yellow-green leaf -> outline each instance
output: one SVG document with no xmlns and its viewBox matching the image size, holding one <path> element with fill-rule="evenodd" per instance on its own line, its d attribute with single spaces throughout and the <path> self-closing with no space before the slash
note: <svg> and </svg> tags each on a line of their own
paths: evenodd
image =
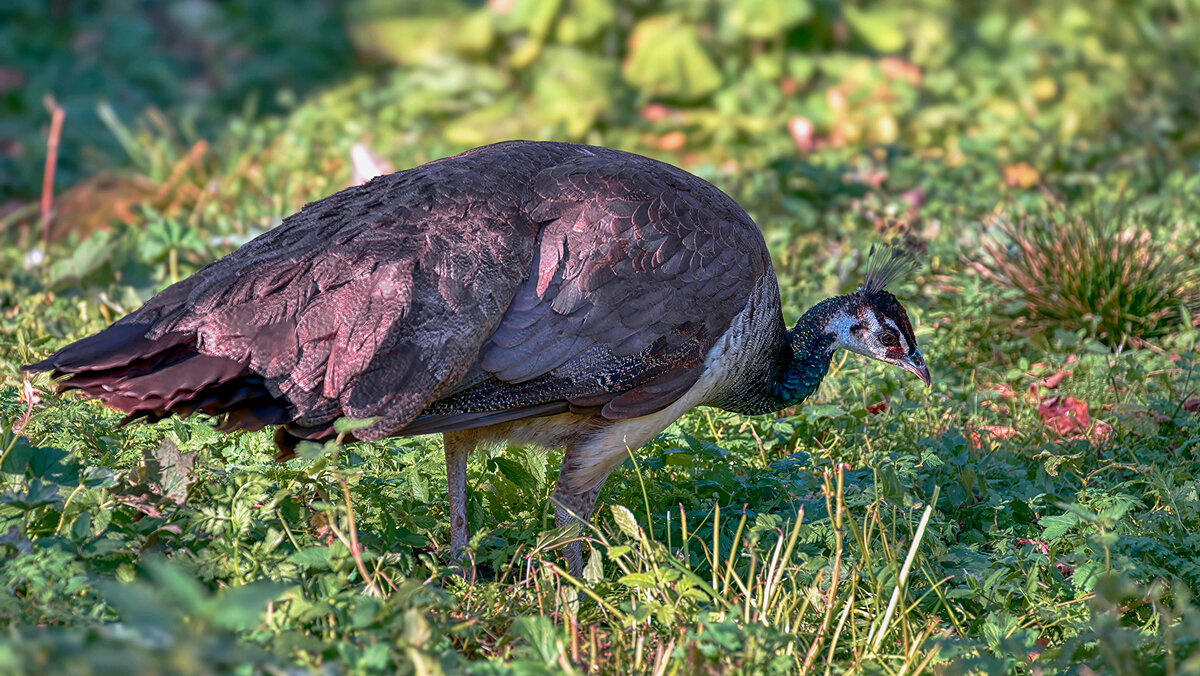
<svg viewBox="0 0 1200 676">
<path fill-rule="evenodd" d="M 637 24 L 630 39 L 630 52 L 622 70 L 625 79 L 648 95 L 693 100 L 709 95 L 722 85 L 722 76 L 702 45 L 696 29 L 676 15 L 659 15 L 646 18 Z"/>
<path fill-rule="evenodd" d="M 809 18 L 813 11 L 812 5 L 806 0 L 734 0 L 726 5 L 725 17 L 731 27 L 743 36 L 762 39 L 781 35 L 793 26 Z"/>
</svg>

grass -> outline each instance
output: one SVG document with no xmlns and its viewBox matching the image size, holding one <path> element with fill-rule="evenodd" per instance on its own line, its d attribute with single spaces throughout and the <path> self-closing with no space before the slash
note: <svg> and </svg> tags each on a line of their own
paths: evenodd
<svg viewBox="0 0 1200 676">
<path fill-rule="evenodd" d="M 1093 206 L 1077 213 L 1055 212 L 1003 222 L 997 227 L 1005 240 L 989 242 L 985 247 L 986 256 L 979 268 L 992 282 L 1017 290 L 1035 329 L 1081 329 L 1113 346 L 1129 341 L 1152 339 L 1178 331 L 1179 324 L 1193 322 L 1200 312 L 1200 239 L 1179 237 L 1174 224 L 1147 214 L 1132 213 L 1122 204 L 1105 208 Z"/>
<path fill-rule="evenodd" d="M 1197 241 L 1194 102 L 1194 26 L 1186 3 L 1125 3 L 1108 9 L 1129 21 L 1089 24 L 1093 5 L 1034 8 L 1022 13 L 862 3 L 852 14 L 818 2 L 774 32 L 721 14 L 674 17 L 702 27 L 670 44 L 713 60 L 701 96 L 663 70 L 625 81 L 616 51 L 657 4 L 590 19 L 534 2 L 504 19 L 449 3 L 423 6 L 419 22 L 341 30 L 350 12 L 276 51 L 236 45 L 271 43 L 288 22 L 257 34 L 246 27 L 271 18 L 228 2 L 211 18 L 220 61 L 199 68 L 188 58 L 145 59 L 110 91 L 137 89 L 160 109 L 105 108 L 103 85 L 66 98 L 54 220 L 44 265 L 28 265 L 43 159 L 34 149 L 47 114 L 26 104 L 67 55 L 51 26 L 100 26 L 108 32 L 182 20 L 103 2 L 99 19 L 72 5 L 62 23 L 31 21 L 1 49 L 17 49 L 30 86 L 6 100 L 23 152 L 0 163 L 20 167 L 0 184 L 21 206 L 1 212 L 0 343 L 0 528 L 0 673 L 559 673 L 1200 674 L 1200 417 L 1199 337 L 1185 298 L 1196 262 L 1173 253 Z M 275 465 L 269 433 L 219 435 L 203 419 L 117 428 L 118 414 L 77 398 L 52 396 L 44 375 L 26 382 L 15 368 L 113 321 L 159 290 L 350 180 L 349 148 L 358 141 L 400 168 L 458 151 L 478 136 L 519 135 L 583 140 L 653 154 L 712 179 L 755 216 L 773 253 L 789 321 L 818 299 L 855 288 L 868 246 L 899 221 L 929 242 L 928 266 L 896 290 L 912 315 L 936 384 L 928 391 L 899 371 L 840 354 L 815 398 L 776 415 L 748 418 L 705 408 L 691 412 L 621 465 L 607 484 L 586 542 L 584 579 L 571 579 L 558 552 L 572 534 L 555 529 L 547 503 L 562 454 L 521 447 L 474 455 L 468 471 L 476 578 L 469 585 L 450 574 L 443 455 L 436 437 L 308 447 L 302 458 Z M 400 67 L 346 58 L 343 44 L 394 30 L 441 36 L 449 23 L 462 29 L 445 59 L 399 52 Z M 1119 235 L 1139 219 L 1076 217 L 1086 205 L 1118 202 L 1165 219 L 1144 238 Z M 214 68 L 228 87 L 192 98 L 144 68 L 193 77 Z M 296 87 L 263 114 L 242 104 L 264 72 Z M 988 227 L 1000 214 L 1025 214 L 1006 234 L 1028 258 L 1002 258 Z M 1105 331 L 1083 315 L 1108 296 L 1122 312 Z M 312 72 L 328 87 L 307 89 L 300 52 L 333 54 Z M 1155 327 L 1142 342 L 1108 339 L 1140 321 Z M 560 85 L 562 66 L 607 88 Z M 332 6 L 315 2 L 287 21 L 328 17 Z M 1174 283 L 1129 260 L 1163 259 Z M 814 139 L 794 139 L 788 120 L 810 120 Z"/>
</svg>

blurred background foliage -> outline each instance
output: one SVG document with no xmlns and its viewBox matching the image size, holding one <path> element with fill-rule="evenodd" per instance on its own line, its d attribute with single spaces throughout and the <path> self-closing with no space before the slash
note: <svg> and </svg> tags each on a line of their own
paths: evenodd
<svg viewBox="0 0 1200 676">
<path fill-rule="evenodd" d="M 793 673 L 799 670 L 970 673 L 1199 673 L 1200 477 L 1196 351 L 1200 296 L 1200 0 L 1060 0 L 996 3 L 943 0 L 381 0 L 265 2 L 250 0 L 6 0 L 0 8 L 0 451 L 0 626 L 0 669 L 82 673 L 412 672 L 545 673 L 570 665 L 621 674 L 669 664 L 680 673 Z M 594 586 L 609 605 L 564 614 L 544 505 L 558 459 L 522 449 L 472 459 L 472 523 L 485 534 L 478 555 L 495 576 L 467 589 L 439 577 L 437 544 L 447 542 L 439 448 L 422 438 L 327 450 L 317 461 L 271 464 L 268 434 L 220 436 L 199 420 L 115 429 L 118 414 L 46 393 L 48 381 L 23 382 L 16 367 L 114 320 L 169 284 L 271 227 L 304 204 L 364 178 L 362 169 L 405 168 L 485 143 L 516 137 L 588 142 L 649 154 L 705 177 L 736 198 L 758 222 L 773 252 L 789 320 L 820 297 L 854 288 L 867 246 L 901 226 L 929 242 L 929 266 L 899 288 L 937 381 L 931 393 L 912 393 L 900 376 L 851 358 L 835 365 L 824 388 L 803 408 L 752 420 L 709 411 L 692 413 L 616 472 L 601 501 L 633 507 L 645 528 L 601 514 L 612 542 Z M 396 582 L 383 597 L 368 596 L 350 549 L 332 535 L 350 526 L 340 497 L 352 495 L 369 561 Z M 868 645 L 911 542 L 917 563 L 891 641 Z M 48 221 L 39 209 L 52 107 L 65 110 Z M 844 547 L 826 499 L 845 504 L 855 540 Z M 923 541 L 911 533 L 935 486 L 942 491 Z M 803 509 L 797 546 L 767 565 Z M 765 600 L 774 579 L 784 609 L 767 618 Z M 679 570 L 685 569 L 724 588 L 709 595 Z M 179 468 L 186 485 L 167 484 L 163 467 Z M 725 543 L 708 559 L 696 537 Z M 832 468 L 845 467 L 845 486 L 831 487 Z M 715 504 L 735 516 L 709 526 Z"/>
</svg>

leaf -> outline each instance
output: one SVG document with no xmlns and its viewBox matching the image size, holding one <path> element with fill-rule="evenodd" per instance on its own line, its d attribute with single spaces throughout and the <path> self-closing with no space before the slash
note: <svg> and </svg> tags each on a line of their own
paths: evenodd
<svg viewBox="0 0 1200 676">
<path fill-rule="evenodd" d="M 881 9 L 864 10 L 852 5 L 843 5 L 843 12 L 847 22 L 856 34 L 874 49 L 881 52 L 894 52 L 903 48 L 907 41 L 900 15 L 896 10 Z"/>
<path fill-rule="evenodd" d="M 1040 182 L 1040 176 L 1037 170 L 1027 163 L 1023 162 L 1019 162 L 1012 165 L 1007 165 L 1003 167 L 1004 182 L 1007 186 L 1028 189 L 1035 187 Z"/>
<path fill-rule="evenodd" d="M 630 39 L 628 56 L 622 70 L 624 78 L 647 95 L 689 100 L 699 99 L 716 91 L 722 84 L 722 75 L 704 49 L 694 26 L 683 22 L 676 14 L 646 17 L 636 25 Z"/>
<path fill-rule="evenodd" d="M 1084 434 L 1091 425 L 1087 404 L 1072 397 L 1060 397 L 1056 396 L 1044 399 L 1039 403 L 1038 412 L 1043 421 L 1050 429 L 1063 436 Z"/>
<path fill-rule="evenodd" d="M 741 36 L 759 39 L 770 38 L 783 34 L 792 27 L 810 18 L 814 9 L 808 0 L 734 0 L 726 4 L 725 19 Z"/>
<path fill-rule="evenodd" d="M 549 618 L 540 615 L 518 617 L 513 623 L 514 632 L 530 644 L 536 654 L 546 666 L 555 664 L 559 655 L 557 646 L 559 638 L 557 628 Z"/>
<path fill-rule="evenodd" d="M 557 547 L 562 545 L 578 537 L 580 533 L 579 523 L 572 522 L 538 534 L 536 541 L 535 548 L 539 550 Z"/>
<path fill-rule="evenodd" d="M 370 426 L 379 420 L 378 416 L 364 419 L 340 418 L 334 421 L 334 430 L 339 434 L 347 434 Z"/>
<path fill-rule="evenodd" d="M 270 580 L 259 580 L 248 584 L 227 588 L 216 598 L 207 603 L 206 614 L 215 625 L 237 631 L 249 630 L 258 625 L 267 608 L 268 603 L 275 600 L 287 589 L 288 585 Z"/>
<path fill-rule="evenodd" d="M 585 566 L 583 572 L 583 577 L 585 581 L 592 585 L 598 584 L 603 578 L 603 573 L 602 556 L 598 548 L 594 546 L 591 549 L 588 562 Z"/>
<path fill-rule="evenodd" d="M 429 483 L 425 476 L 420 473 L 416 465 L 410 465 L 405 472 L 405 476 L 409 483 L 415 499 L 421 502 L 428 502 L 430 498 Z"/>
<path fill-rule="evenodd" d="M 519 463 L 511 459 L 503 457 L 495 457 L 490 460 L 496 467 L 504 478 L 511 482 L 520 489 L 525 490 L 534 490 L 538 488 L 538 481 Z"/>
<path fill-rule="evenodd" d="M 420 15 L 391 18 L 377 18 L 352 22 L 347 30 L 356 49 L 400 65 L 412 65 L 429 64 L 446 57 L 446 45 L 453 44 L 459 22 L 453 19 L 463 14 L 459 3 L 447 2 L 443 6 L 455 10 L 443 16 Z"/>
<path fill-rule="evenodd" d="M 158 494 L 171 499 L 177 504 L 183 504 L 187 496 L 190 485 L 195 481 L 194 468 L 196 453 L 180 453 L 174 441 L 166 438 L 159 446 L 153 447 L 145 457 L 145 464 L 148 473 L 147 478 L 157 490 Z"/>
<path fill-rule="evenodd" d="M 33 552 L 33 542 L 15 525 L 9 527 L 8 531 L 4 534 L 0 536 L 0 548 L 9 547 L 16 549 L 18 553 L 27 555 Z"/>
<path fill-rule="evenodd" d="M 1056 540 L 1060 538 L 1064 535 L 1072 528 L 1078 524 L 1080 520 L 1078 516 L 1070 513 L 1060 515 L 1040 517 L 1039 524 L 1043 527 L 1042 539 L 1047 540 Z"/>
<path fill-rule="evenodd" d="M 308 568 L 313 567 L 328 567 L 331 557 L 331 552 L 329 548 L 324 546 L 311 546 L 300 550 L 290 555 L 287 560 L 300 566 Z"/>
<path fill-rule="evenodd" d="M 560 20 L 557 29 L 557 38 L 564 43 L 577 43 L 591 40 L 599 36 L 613 25 L 616 19 L 616 9 L 612 0 L 572 0 L 567 10 Z"/>
<path fill-rule="evenodd" d="M 805 406 L 801 409 L 805 417 L 810 420 L 816 420 L 824 418 L 834 418 L 843 417 L 847 415 L 846 411 L 839 406 L 830 404 L 814 405 Z"/>
<path fill-rule="evenodd" d="M 613 505 L 612 510 L 615 521 L 622 532 L 627 536 L 631 538 L 640 539 L 641 535 L 641 529 L 631 511 L 621 505 Z"/>
<path fill-rule="evenodd" d="M 0 495 L 0 503 L 7 504 L 24 511 L 29 511 L 45 505 L 53 505 L 61 502 L 58 486 L 47 483 L 39 478 L 34 478 L 29 483 L 24 492 L 7 491 Z"/>
<path fill-rule="evenodd" d="M 656 587 L 657 583 L 654 577 L 646 573 L 632 573 L 623 576 L 618 580 L 621 584 L 644 589 L 652 589 Z"/>
<path fill-rule="evenodd" d="M 1004 611 L 996 611 L 989 614 L 983 626 L 982 633 L 989 646 L 994 650 L 999 650 L 1003 640 L 1019 627 L 1016 618 Z"/>
<path fill-rule="evenodd" d="M 631 547 L 624 545 L 616 545 L 608 548 L 607 553 L 610 560 L 615 561 L 632 551 Z"/>
</svg>

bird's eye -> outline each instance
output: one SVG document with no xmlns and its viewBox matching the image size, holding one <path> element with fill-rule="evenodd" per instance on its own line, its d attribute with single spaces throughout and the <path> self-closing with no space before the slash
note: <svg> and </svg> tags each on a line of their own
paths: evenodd
<svg viewBox="0 0 1200 676">
<path fill-rule="evenodd" d="M 899 340 L 895 334 L 888 332 L 881 335 L 879 340 L 882 345 L 889 347 L 896 346 L 899 344 Z"/>
</svg>

